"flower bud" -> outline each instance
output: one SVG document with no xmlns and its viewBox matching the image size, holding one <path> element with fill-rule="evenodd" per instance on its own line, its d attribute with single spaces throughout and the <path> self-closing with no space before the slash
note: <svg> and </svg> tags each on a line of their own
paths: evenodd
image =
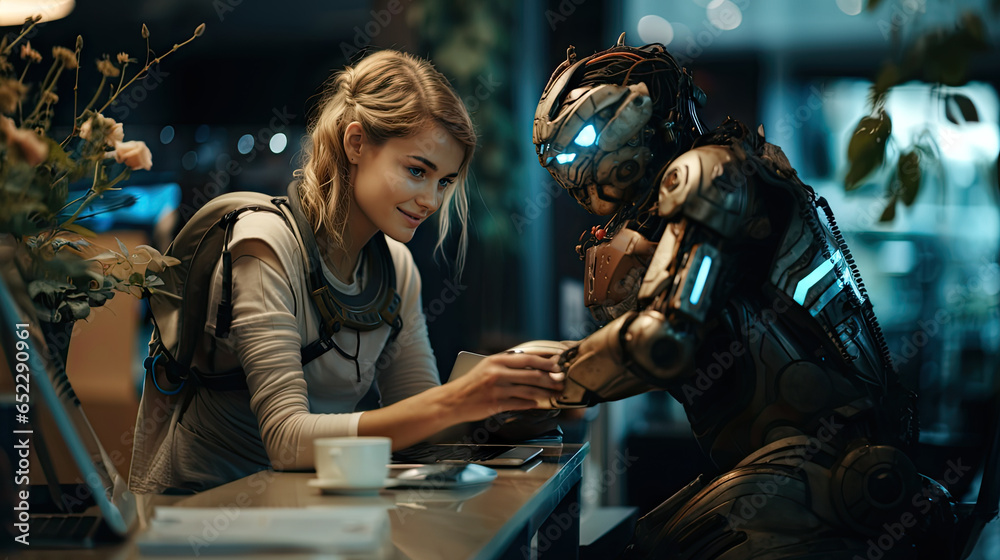
<svg viewBox="0 0 1000 560">
<path fill-rule="evenodd" d="M 205 23 L 201 23 L 195 30 L 194 34 L 195 38 L 200 36 L 204 33 L 205 29 Z"/>
<path fill-rule="evenodd" d="M 148 28 L 144 22 L 142 25 L 141 34 L 144 39 L 148 39 L 150 35 L 149 29 Z"/>
</svg>

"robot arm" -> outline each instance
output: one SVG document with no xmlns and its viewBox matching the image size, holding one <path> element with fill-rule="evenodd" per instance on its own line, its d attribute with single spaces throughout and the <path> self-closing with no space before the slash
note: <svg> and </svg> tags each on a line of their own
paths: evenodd
<svg viewBox="0 0 1000 560">
<path fill-rule="evenodd" d="M 563 353 L 560 360 L 567 377 L 567 388 L 554 405 L 560 407 L 588 406 L 610 400 L 616 400 L 651 390 L 665 388 L 673 381 L 691 372 L 696 351 L 707 324 L 728 299 L 739 277 L 741 260 L 735 248 L 739 240 L 765 238 L 770 232 L 769 221 L 761 216 L 740 166 L 741 156 L 728 147 L 706 146 L 689 151 L 677 158 L 667 169 L 659 186 L 657 214 L 667 223 L 639 287 L 636 309 L 629 310 Z"/>
</svg>

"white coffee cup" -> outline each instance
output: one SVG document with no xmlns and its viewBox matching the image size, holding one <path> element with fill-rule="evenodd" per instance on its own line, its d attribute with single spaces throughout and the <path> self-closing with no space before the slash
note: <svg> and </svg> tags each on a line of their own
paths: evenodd
<svg viewBox="0 0 1000 560">
<path fill-rule="evenodd" d="M 386 437 L 334 437 L 332 438 L 317 438 L 314 442 L 314 458 L 317 478 L 322 479 L 335 486 L 363 488 L 379 487 L 384 485 L 388 474 L 388 464 L 391 459 L 391 439 Z"/>
</svg>

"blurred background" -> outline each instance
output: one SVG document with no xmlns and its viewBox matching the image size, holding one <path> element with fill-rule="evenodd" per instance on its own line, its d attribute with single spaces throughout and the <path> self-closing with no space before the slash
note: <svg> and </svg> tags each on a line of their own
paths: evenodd
<svg viewBox="0 0 1000 560">
<path fill-rule="evenodd" d="M 892 88 L 885 105 L 894 122 L 884 165 L 846 193 L 847 145 L 858 120 L 869 113 L 868 89 L 886 61 L 937 28 L 953 30 L 967 12 L 979 15 L 982 39 L 995 45 L 1000 27 L 996 0 L 815 0 L 566 0 L 491 2 L 484 0 L 285 0 L 279 3 L 236 0 L 104 0 L 78 3 L 65 18 L 41 24 L 31 41 L 44 54 L 55 44 L 72 48 L 79 33 L 84 39 L 80 92 L 93 92 L 99 78 L 92 63 L 103 55 L 124 52 L 143 63 L 146 44 L 139 31 L 145 23 L 154 55 L 163 54 L 205 22 L 205 34 L 167 58 L 104 113 L 125 124 L 126 140 L 144 140 L 153 151 L 153 171 L 133 174 L 125 193 L 138 197 L 135 205 L 91 219 L 86 225 L 106 237 L 164 247 L 177 227 L 208 199 L 233 189 L 282 194 L 295 168 L 310 109 L 330 74 L 372 49 L 395 48 L 427 57 L 450 79 L 472 114 L 480 139 L 470 185 L 470 252 L 460 279 L 445 257 L 431 254 L 437 233 L 433 224 L 419 230 L 410 246 L 423 276 L 424 306 L 440 371 L 446 376 L 459 349 L 491 353 L 530 339 L 580 339 L 597 328 L 583 306 L 582 265 L 574 250 L 581 233 L 600 223 L 563 194 L 537 163 L 531 139 L 532 114 L 545 82 L 572 44 L 581 56 L 610 47 L 624 30 L 628 45 L 662 42 L 689 69 L 709 98 L 701 119 L 712 128 L 729 115 L 754 127 L 762 123 L 769 141 L 781 146 L 802 178 L 830 201 L 864 276 L 901 376 L 920 395 L 921 471 L 939 479 L 951 460 L 978 466 L 995 407 L 1000 327 L 998 312 L 1000 220 L 997 181 L 1000 61 L 994 49 L 966 59 L 948 43 L 935 49 L 962 74 L 947 86 L 915 81 Z M 663 394 L 647 394 L 588 412 L 592 454 L 583 498 L 591 505 L 636 507 L 643 514 L 705 469 L 679 406 Z M 134 417 L 149 329 L 142 303 L 120 296 L 75 329 L 71 350 L 69 374 L 103 439 L 127 472 L 130 412 Z M 918 193 L 905 205 L 892 194 L 892 163 L 916 145 L 927 151 Z M 961 499 L 977 489 L 980 474 L 965 476 L 948 488 Z M 981 547 L 991 559 L 1000 556 L 1000 539 L 988 532 Z M 57 93 L 71 96 L 72 85 L 67 78 Z"/>
</svg>

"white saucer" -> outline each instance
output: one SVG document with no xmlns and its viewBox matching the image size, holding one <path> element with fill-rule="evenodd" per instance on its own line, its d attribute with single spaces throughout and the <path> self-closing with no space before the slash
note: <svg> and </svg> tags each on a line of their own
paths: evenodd
<svg viewBox="0 0 1000 560">
<path fill-rule="evenodd" d="M 382 489 L 387 487 L 396 485 L 397 481 L 391 479 L 387 479 L 381 484 L 374 486 L 344 486 L 341 481 L 326 479 L 313 478 L 307 481 L 308 487 L 318 488 L 325 494 L 354 495 L 354 496 L 375 495 Z"/>
</svg>

